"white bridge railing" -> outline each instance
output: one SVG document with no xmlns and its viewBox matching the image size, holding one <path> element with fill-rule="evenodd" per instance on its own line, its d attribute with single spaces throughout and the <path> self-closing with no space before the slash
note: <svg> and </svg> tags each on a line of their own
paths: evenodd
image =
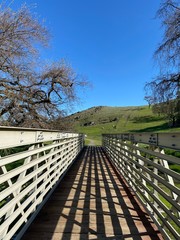
<svg viewBox="0 0 180 240">
<path fill-rule="evenodd" d="M 56 131 L 44 130 L 10 128 L 0 127 L 0 197 L 0 240 L 20 239 L 41 208 L 50 196 L 60 181 L 83 147 L 84 142 L 83 135 L 74 133 L 64 133 Z"/>
<path fill-rule="evenodd" d="M 172 170 L 176 168 L 179 170 L 180 158 L 170 155 L 164 154 L 169 149 L 174 149 L 174 153 L 177 153 L 180 149 L 180 133 L 176 133 L 172 134 L 168 133 L 157 134 L 147 133 L 134 133 L 130 134 L 103 134 L 103 146 L 112 163 L 120 174 L 132 188 L 141 202 L 148 212 L 158 227 L 165 239 L 174 240 L 180 239 L 180 189 L 179 191 L 180 183 L 180 175 L 177 171 Z"/>
</svg>

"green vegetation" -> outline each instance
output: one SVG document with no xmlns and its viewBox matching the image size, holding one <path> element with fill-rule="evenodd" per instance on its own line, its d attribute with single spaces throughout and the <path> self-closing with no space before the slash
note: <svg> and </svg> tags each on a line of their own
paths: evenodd
<svg viewBox="0 0 180 240">
<path fill-rule="evenodd" d="M 117 107 L 97 106 L 99 107 L 94 107 L 81 112 L 76 113 L 66 118 L 71 121 L 74 129 L 79 132 L 81 132 L 87 135 L 87 144 L 93 139 L 98 145 L 102 144 L 101 143 L 101 134 L 106 133 L 112 133 L 135 132 L 175 132 L 180 131 L 180 128 L 170 128 L 168 124 L 166 119 L 161 115 L 157 115 L 152 112 L 152 109 L 147 106 L 127 107 Z"/>
<path fill-rule="evenodd" d="M 13 154 L 24 151 L 28 150 L 29 146 L 30 145 L 25 145 L 27 146 L 20 146 L 12 148 L 4 149 L 0 150 L 0 156 L 2 157 Z"/>
</svg>

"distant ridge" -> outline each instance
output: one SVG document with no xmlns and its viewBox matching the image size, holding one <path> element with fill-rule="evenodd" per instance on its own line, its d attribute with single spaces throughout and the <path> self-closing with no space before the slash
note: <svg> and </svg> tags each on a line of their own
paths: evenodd
<svg viewBox="0 0 180 240">
<path fill-rule="evenodd" d="M 112 133 L 135 132 L 145 132 L 180 131 L 180 128 L 169 128 L 168 124 L 166 120 L 163 115 L 159 115 L 153 114 L 152 109 L 145 105 L 145 106 L 112 107 L 108 106 L 96 106 L 89 108 L 86 110 L 80 111 L 69 116 L 64 119 L 67 121 L 67 124 L 71 124 L 72 130 L 79 132 L 85 133 L 88 137 L 89 141 L 93 140 L 97 140 L 100 145 L 101 135 L 104 133 Z"/>
<path fill-rule="evenodd" d="M 148 107 L 146 106 L 134 106 L 122 107 L 102 106 L 95 106 L 90 108 L 89 108 L 86 110 L 80 111 L 69 116 L 68 115 L 68 119 L 70 119 L 76 123 L 80 124 L 81 126 L 85 126 L 101 124 L 109 123 L 113 122 L 118 121 L 123 117 L 127 118 L 134 117 L 138 115 L 137 113 L 143 110 L 144 109 L 146 109 L 147 112 Z M 149 114 L 152 115 L 152 113 L 150 109 L 148 110 Z"/>
</svg>

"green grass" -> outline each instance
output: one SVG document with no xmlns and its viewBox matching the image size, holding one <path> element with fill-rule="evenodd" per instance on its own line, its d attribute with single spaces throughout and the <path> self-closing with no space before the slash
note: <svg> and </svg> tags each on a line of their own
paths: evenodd
<svg viewBox="0 0 180 240">
<path fill-rule="evenodd" d="M 159 194 L 158 195 L 158 196 L 161 202 L 166 206 L 169 211 L 172 211 L 172 206 L 164 197 Z M 168 221 L 177 232 L 180 233 L 180 229 L 179 228 L 173 220 L 169 219 Z M 159 184 L 159 187 L 170 196 L 171 194 L 169 189 L 162 184 Z M 147 184 L 147 186 L 152 193 L 153 191 L 153 187 L 151 185 Z M 172 235 L 169 231 L 169 230 L 166 229 L 167 233 L 173 238 L 170 239 L 174 239 Z M 180 188 L 180 183 L 175 183 L 175 186 L 178 188 Z M 164 215 L 164 218 L 168 215 L 164 212 L 162 212 L 162 215 Z M 150 196 L 150 201 L 152 202 L 153 200 Z M 159 222 L 162 223 L 161 219 L 158 219 Z M 178 217 L 177 214 L 178 213 L 175 213 L 176 217 Z"/>
<path fill-rule="evenodd" d="M 72 122 L 73 122 L 75 131 L 80 132 L 86 134 L 90 142 L 92 140 L 97 141 L 98 146 L 101 142 L 101 135 L 104 133 L 112 133 L 135 132 L 179 132 L 180 128 L 169 128 L 168 124 L 166 120 L 163 116 L 159 116 L 152 113 L 152 109 L 147 106 L 131 107 L 104 107 L 96 107 L 74 114 L 69 117 Z"/>
<path fill-rule="evenodd" d="M 97 136 L 93 137 L 89 137 L 85 138 L 85 145 L 90 145 L 101 146 L 102 145 L 101 136 Z"/>
</svg>

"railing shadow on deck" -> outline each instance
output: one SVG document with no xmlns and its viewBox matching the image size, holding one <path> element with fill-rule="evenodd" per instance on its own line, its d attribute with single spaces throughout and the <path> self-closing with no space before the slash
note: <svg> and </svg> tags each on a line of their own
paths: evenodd
<svg viewBox="0 0 180 240">
<path fill-rule="evenodd" d="M 57 239 L 67 240 L 74 239 L 123 239 L 130 238 L 138 240 L 143 239 L 148 239 L 156 240 L 161 239 L 159 236 L 159 231 L 154 229 L 152 221 L 149 217 L 139 205 L 133 193 L 128 187 L 121 176 L 117 174 L 114 168 L 108 160 L 106 155 L 102 148 L 100 147 L 89 146 L 84 148 L 78 159 L 73 164 L 71 168 L 48 201 L 23 237 L 23 240 L 36 239 L 40 240 Z"/>
</svg>

